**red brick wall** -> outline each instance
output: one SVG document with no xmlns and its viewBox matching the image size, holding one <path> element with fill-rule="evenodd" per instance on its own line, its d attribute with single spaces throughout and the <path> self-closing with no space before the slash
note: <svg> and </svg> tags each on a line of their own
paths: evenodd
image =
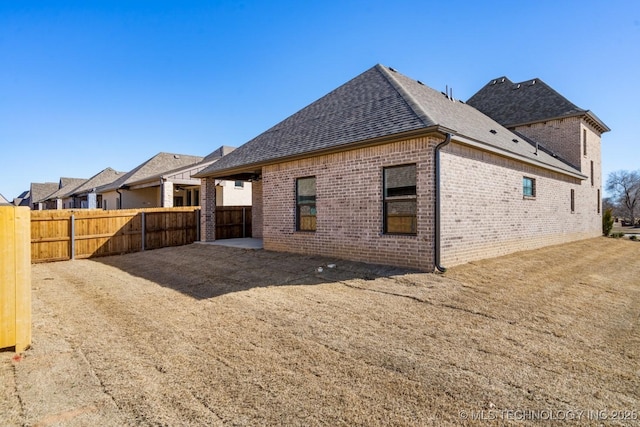
<svg viewBox="0 0 640 427">
<path fill-rule="evenodd" d="M 215 178 L 204 178 L 201 183 L 200 199 L 201 211 L 201 241 L 211 241 L 215 240 L 215 217 L 216 195 Z"/>
<path fill-rule="evenodd" d="M 262 181 L 252 181 L 252 208 L 251 212 L 252 216 L 252 238 L 263 238 L 263 188 Z"/>
<path fill-rule="evenodd" d="M 433 150 L 438 141 L 430 138 L 415 139 L 268 166 L 263 169 L 263 239 L 265 249 L 271 250 L 323 255 L 331 257 L 433 270 L 434 223 L 433 218 L 434 189 Z M 417 209 L 418 221 L 417 236 L 383 235 L 382 175 L 384 167 L 411 163 L 417 164 Z M 317 228 L 315 232 L 296 232 L 295 203 L 295 192 L 296 178 L 316 176 Z"/>
</svg>

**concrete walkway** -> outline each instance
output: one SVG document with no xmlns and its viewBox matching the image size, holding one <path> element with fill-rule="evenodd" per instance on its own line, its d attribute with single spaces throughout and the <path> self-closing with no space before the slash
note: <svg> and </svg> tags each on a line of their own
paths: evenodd
<svg viewBox="0 0 640 427">
<path fill-rule="evenodd" d="M 196 242 L 196 243 L 212 245 L 224 246 L 240 248 L 247 249 L 263 249 L 263 243 L 262 239 L 252 238 L 236 238 L 232 239 L 224 239 L 218 240 L 211 242 Z"/>
</svg>

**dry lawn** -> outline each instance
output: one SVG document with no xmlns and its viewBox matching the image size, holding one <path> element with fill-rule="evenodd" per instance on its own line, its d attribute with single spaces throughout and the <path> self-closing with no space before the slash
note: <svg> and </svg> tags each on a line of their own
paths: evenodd
<svg viewBox="0 0 640 427">
<path fill-rule="evenodd" d="M 239 425 L 501 425 L 508 422 L 540 425 L 526 418 L 572 418 L 570 425 L 638 425 L 640 407 L 640 242 L 600 238 L 457 266 L 443 275 L 417 273 L 338 260 L 197 244 L 108 258 L 33 265 L 33 347 L 21 356 L 0 352 L 0 424 L 4 426 Z M 563 425 L 562 421 L 543 421 L 543 425 Z"/>
</svg>

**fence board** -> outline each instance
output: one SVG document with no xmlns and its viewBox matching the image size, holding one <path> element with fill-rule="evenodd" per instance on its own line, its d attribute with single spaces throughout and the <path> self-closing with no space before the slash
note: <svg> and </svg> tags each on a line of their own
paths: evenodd
<svg viewBox="0 0 640 427">
<path fill-rule="evenodd" d="M 30 210 L 25 207 L 0 207 L 0 348 L 14 347 L 16 352 L 21 352 L 30 346 L 31 342 L 31 276 L 30 255 Z"/>
<path fill-rule="evenodd" d="M 222 207 L 216 206 L 216 239 L 224 239 L 235 238 L 252 237 L 252 223 L 251 206 L 226 206 Z"/>
<path fill-rule="evenodd" d="M 145 249 L 154 249 L 163 247 L 188 244 L 197 240 L 199 207 L 182 207 L 180 208 L 160 208 L 106 211 L 100 210 L 77 210 L 33 211 L 31 223 L 32 240 L 31 238 L 32 262 L 45 262 L 78 258 L 85 258 L 137 252 L 143 249 L 142 238 L 145 234 Z M 142 213 L 144 212 L 146 226 L 143 234 Z M 71 235 L 72 214 L 74 222 L 74 236 Z M 74 253 L 69 252 L 73 245 Z"/>
</svg>

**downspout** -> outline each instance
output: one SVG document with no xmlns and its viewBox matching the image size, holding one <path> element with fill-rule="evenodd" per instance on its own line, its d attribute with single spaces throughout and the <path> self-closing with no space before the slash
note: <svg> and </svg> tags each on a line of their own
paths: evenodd
<svg viewBox="0 0 640 427">
<path fill-rule="evenodd" d="M 120 188 L 118 188 L 117 187 L 116 192 L 120 197 L 119 198 L 120 202 L 118 207 L 116 208 L 118 209 L 122 209 L 123 203 L 123 197 L 122 199 L 123 194 L 120 192 Z"/>
<path fill-rule="evenodd" d="M 443 273 L 446 271 L 446 268 L 440 265 L 441 245 L 441 211 L 440 206 L 441 202 L 440 199 L 441 194 L 440 187 L 440 150 L 451 142 L 451 134 L 446 132 L 446 137 L 444 141 L 438 144 L 435 149 L 435 221 L 434 219 L 435 228 L 434 264 L 437 270 Z"/>
</svg>

